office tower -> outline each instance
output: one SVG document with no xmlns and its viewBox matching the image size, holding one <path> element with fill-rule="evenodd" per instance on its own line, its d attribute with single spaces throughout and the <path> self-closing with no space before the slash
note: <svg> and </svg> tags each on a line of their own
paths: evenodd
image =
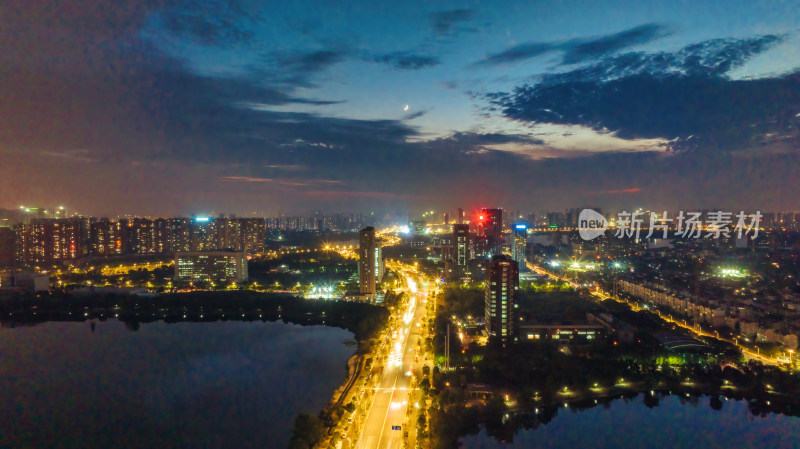
<svg viewBox="0 0 800 449">
<path fill-rule="evenodd" d="M 513 260 L 517 262 L 520 273 L 527 270 L 526 263 L 527 230 L 527 225 L 523 223 L 518 223 L 513 226 L 512 255 Z"/>
<path fill-rule="evenodd" d="M 244 252 L 232 251 L 211 251 L 199 252 L 179 252 L 175 253 L 174 276 L 175 281 L 215 281 L 219 280 L 240 282 L 248 280 L 248 271 L 247 260 Z"/>
<path fill-rule="evenodd" d="M 360 291 L 361 295 L 374 295 L 376 283 L 375 249 L 376 247 L 375 228 L 371 227 L 367 227 L 359 232 L 359 238 L 359 269 Z"/>
<path fill-rule="evenodd" d="M 515 340 L 516 335 L 517 320 L 518 288 L 519 276 L 517 262 L 507 256 L 501 255 L 496 255 L 486 262 L 485 295 L 485 319 L 486 329 L 490 336 L 499 337 L 504 343 Z"/>
<path fill-rule="evenodd" d="M 469 245 L 469 224 L 455 224 L 453 227 L 453 245 L 455 249 L 455 258 L 456 266 L 461 269 L 466 268 L 467 262 L 469 259 L 468 249 Z"/>
<path fill-rule="evenodd" d="M 416 236 L 420 236 L 425 234 L 427 222 L 423 220 L 414 220 L 409 222 L 409 226 L 413 235 Z"/>
<path fill-rule="evenodd" d="M 529 226 L 533 227 L 537 226 L 535 213 L 529 213 L 528 216 L 527 221 Z"/>
<path fill-rule="evenodd" d="M 494 209 L 483 208 L 478 217 L 478 234 L 486 240 L 486 256 L 498 255 L 502 255 L 502 246 L 503 238 L 502 234 L 503 226 L 503 210 L 498 208 Z"/>
<path fill-rule="evenodd" d="M 457 219 L 457 224 L 463 224 L 464 222 L 464 212 L 462 208 L 458 208 L 457 213 L 458 214 Z"/>
<path fill-rule="evenodd" d="M 210 250 L 215 247 L 213 238 L 215 227 L 211 218 L 203 216 L 196 216 L 189 222 L 190 228 L 190 246 L 192 251 L 199 251 Z"/>
<path fill-rule="evenodd" d="M 450 221 L 449 213 L 444 213 L 443 218 L 444 216 L 444 225 L 449 227 Z"/>
</svg>

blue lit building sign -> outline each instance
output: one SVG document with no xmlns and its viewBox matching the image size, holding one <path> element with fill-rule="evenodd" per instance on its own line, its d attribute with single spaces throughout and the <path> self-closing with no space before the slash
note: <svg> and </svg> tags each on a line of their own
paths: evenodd
<svg viewBox="0 0 800 449">
<path fill-rule="evenodd" d="M 515 224 L 515 229 L 522 230 L 523 230 L 527 228 L 525 224 L 517 224 L 516 226 Z"/>
<path fill-rule="evenodd" d="M 195 220 L 197 222 L 208 222 L 210 220 L 209 217 L 196 217 Z"/>
</svg>

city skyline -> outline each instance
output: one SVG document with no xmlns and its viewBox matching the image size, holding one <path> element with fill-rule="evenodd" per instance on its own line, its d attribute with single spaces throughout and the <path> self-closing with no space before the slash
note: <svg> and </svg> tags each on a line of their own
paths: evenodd
<svg viewBox="0 0 800 449">
<path fill-rule="evenodd" d="M 368 210 L 390 206 L 415 212 L 457 203 L 470 210 L 499 204 L 509 209 L 558 209 L 563 204 L 616 208 L 649 207 L 656 209 L 704 208 L 798 210 L 794 182 L 800 161 L 797 156 L 800 85 L 796 62 L 799 51 L 797 2 L 728 2 L 723 9 L 712 2 L 632 3 L 566 2 L 558 5 L 502 2 L 377 5 L 343 8 L 311 2 L 279 5 L 241 0 L 217 0 L 199 9 L 183 0 L 107 4 L 92 0 L 77 8 L 33 2 L 12 2 L 0 20 L 0 40 L 7 50 L 0 58 L 4 82 L 0 89 L 0 174 L 1 208 L 59 200 L 88 215 L 175 215 L 212 210 L 243 215 L 249 211 Z"/>
</svg>

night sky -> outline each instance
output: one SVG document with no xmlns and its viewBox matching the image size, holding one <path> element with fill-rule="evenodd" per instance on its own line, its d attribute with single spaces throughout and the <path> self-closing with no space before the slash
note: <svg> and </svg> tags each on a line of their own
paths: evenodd
<svg viewBox="0 0 800 449">
<path fill-rule="evenodd" d="M 423 2 L 409 1 L 319 2 L 147 0 L 6 0 L 0 9 L 0 208 L 61 205 L 86 214 L 184 215 L 197 212 L 296 214 L 312 211 L 423 210 L 499 206 L 526 211 L 588 206 L 608 208 L 800 210 L 800 1 L 539 1 Z"/>
</svg>

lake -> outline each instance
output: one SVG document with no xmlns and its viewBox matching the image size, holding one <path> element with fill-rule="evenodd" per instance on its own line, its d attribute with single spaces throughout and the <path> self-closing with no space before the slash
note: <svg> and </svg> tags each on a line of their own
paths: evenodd
<svg viewBox="0 0 800 449">
<path fill-rule="evenodd" d="M 355 352 L 356 346 L 345 344 L 353 335 L 342 329 L 323 326 L 302 326 L 277 322 L 150 323 L 133 332 L 119 321 L 97 322 L 93 332 L 89 322 L 50 322 L 30 327 L 0 328 L 0 447 L 61 448 L 287 448 L 295 415 L 300 412 L 315 414 L 321 410 L 344 379 L 347 359 Z"/>
<path fill-rule="evenodd" d="M 675 448 L 729 449 L 738 448 L 800 448 L 800 418 L 775 414 L 759 417 L 751 415 L 746 401 L 722 400 L 722 408 L 718 410 L 711 409 L 709 397 L 688 398 L 669 396 L 662 398 L 658 406 L 649 409 L 644 403 L 642 394 L 629 401 L 620 399 L 612 401 L 607 407 L 600 406 L 580 411 L 560 407 L 554 419 L 534 429 L 518 431 L 513 437 L 513 443 L 501 444 L 482 430 L 478 435 L 467 436 L 461 439 L 463 449 L 508 448 L 541 448 L 556 449 L 592 448 L 596 449 Z"/>
</svg>

